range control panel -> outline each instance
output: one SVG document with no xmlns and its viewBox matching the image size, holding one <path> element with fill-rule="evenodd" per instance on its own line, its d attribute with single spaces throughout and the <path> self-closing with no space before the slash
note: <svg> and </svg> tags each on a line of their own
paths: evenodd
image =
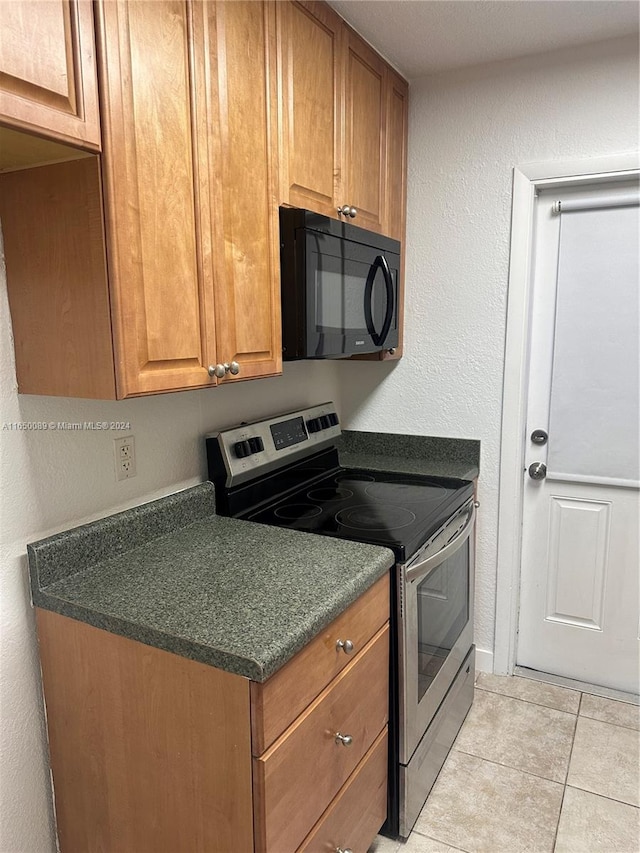
<svg viewBox="0 0 640 853">
<path fill-rule="evenodd" d="M 330 445 L 341 433 L 338 416 L 333 403 L 329 402 L 320 405 L 232 428 L 206 437 L 209 477 L 213 480 L 224 478 L 227 487 L 239 484 Z"/>
</svg>

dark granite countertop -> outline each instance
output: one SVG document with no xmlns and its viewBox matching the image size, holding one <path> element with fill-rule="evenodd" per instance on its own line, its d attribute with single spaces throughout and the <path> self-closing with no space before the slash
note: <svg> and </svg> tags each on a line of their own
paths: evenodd
<svg viewBox="0 0 640 853">
<path fill-rule="evenodd" d="M 215 516 L 212 484 L 204 483 L 189 490 L 28 545 L 33 603 L 108 631 L 263 682 L 386 572 L 395 560 L 388 549 Z"/>
<path fill-rule="evenodd" d="M 471 439 L 457 439 L 388 433 L 344 430 L 337 443 L 341 465 L 347 467 L 457 478 L 472 480 L 478 477 L 480 461 L 480 441 Z"/>
</svg>

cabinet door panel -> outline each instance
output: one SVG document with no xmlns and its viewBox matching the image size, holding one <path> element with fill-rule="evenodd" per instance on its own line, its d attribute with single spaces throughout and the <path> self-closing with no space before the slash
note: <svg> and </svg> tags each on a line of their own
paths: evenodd
<svg viewBox="0 0 640 853">
<path fill-rule="evenodd" d="M 258 852 L 295 850 L 364 756 L 388 721 L 389 628 L 387 624 L 270 748 L 259 758 L 254 759 L 254 799 L 256 812 L 254 820 L 256 847 Z M 347 747 L 336 740 L 336 733 L 351 736 L 352 742 Z"/>
<path fill-rule="evenodd" d="M 385 135 L 384 130 L 386 121 L 385 76 L 385 65 L 381 58 L 347 27 L 347 43 L 345 77 L 345 158 L 344 173 L 346 177 L 345 202 L 356 207 L 358 212 L 354 224 L 377 231 L 382 231 L 385 200 Z"/>
<path fill-rule="evenodd" d="M 232 3 L 207 4 L 207 40 L 210 48 L 212 102 L 218 106 L 211 117 L 210 164 L 213 224 L 213 258 L 217 347 L 217 362 L 237 361 L 240 366 L 239 380 L 282 372 L 278 222 L 276 191 L 276 163 L 272 153 L 275 142 L 274 102 L 275 94 L 274 8 L 271 3 L 238 0 Z M 234 381 L 235 377 L 228 373 L 223 382 Z"/>
<path fill-rule="evenodd" d="M 282 168 L 280 201 L 335 217 L 341 178 L 340 169 L 342 158 L 341 122 L 342 20 L 327 7 L 319 3 L 277 3 L 281 106 L 279 144 L 279 158 Z"/>
<path fill-rule="evenodd" d="M 23 2 L 2 2 L 0 34 L 0 121 L 14 127 L 34 131 L 58 140 L 74 142 L 92 150 L 100 150 L 100 131 L 98 110 L 93 15 L 90 0 L 23 0 Z"/>
<path fill-rule="evenodd" d="M 159 1 L 151 3 L 108 2 L 101 5 L 100 35 L 105 141 L 105 185 L 110 268 L 117 348 L 117 371 L 120 396 L 170 390 L 208 384 L 206 343 L 209 333 L 205 320 L 207 279 L 196 244 L 197 173 L 193 154 L 195 146 L 190 63 L 199 61 L 185 3 Z"/>
</svg>

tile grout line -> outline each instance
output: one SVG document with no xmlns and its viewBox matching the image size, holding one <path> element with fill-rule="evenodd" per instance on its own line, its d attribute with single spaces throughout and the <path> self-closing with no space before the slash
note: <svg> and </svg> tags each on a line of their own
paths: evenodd
<svg viewBox="0 0 640 853">
<path fill-rule="evenodd" d="M 488 693 L 517 701 L 519 701 L 549 710 L 557 711 L 560 713 L 564 713 L 573 716 L 577 716 L 579 711 L 568 711 L 519 697 L 516 697 L 508 694 L 490 690 L 476 685 L 476 689 Z M 580 707 L 581 697 L 578 704 L 578 708 Z"/>
<path fill-rule="evenodd" d="M 636 805 L 622 800 L 583 788 L 578 787 L 580 786 L 566 784 L 564 788 L 570 788 L 574 790 L 589 794 L 593 796 L 626 806 L 640 811 L 640 805 Z"/>
<path fill-rule="evenodd" d="M 458 853 L 472 853 L 472 851 L 468 851 L 463 848 L 456 847 L 448 842 L 441 840 L 443 839 L 435 838 L 434 836 L 426 835 L 418 830 L 413 829 L 410 835 L 416 834 L 423 838 L 430 840 L 435 841 L 439 844 L 443 844 L 446 845 Z M 400 848 L 397 849 L 400 851 Z"/>
<path fill-rule="evenodd" d="M 556 785 L 563 786 L 566 784 L 561 781 L 551 779 L 521 768 L 515 767 L 511 765 L 502 763 L 461 749 L 454 744 L 451 751 L 456 751 L 460 753 L 497 766 L 512 770 L 519 773 Z"/>
<path fill-rule="evenodd" d="M 574 728 L 569 756 L 566 769 L 559 812 L 554 836 L 553 847 L 553 851 L 555 851 L 561 818 L 567 787 L 567 781 L 574 747 L 578 721 L 580 714 L 580 710 L 584 693 L 580 693 Z"/>
<path fill-rule="evenodd" d="M 584 719 L 588 719 L 597 722 L 622 728 L 627 730 L 636 732 L 640 732 L 640 729 L 633 726 L 629 726 L 619 723 L 612 722 L 609 720 L 603 720 L 599 718 L 593 717 L 586 714 L 579 714 Z"/>
</svg>

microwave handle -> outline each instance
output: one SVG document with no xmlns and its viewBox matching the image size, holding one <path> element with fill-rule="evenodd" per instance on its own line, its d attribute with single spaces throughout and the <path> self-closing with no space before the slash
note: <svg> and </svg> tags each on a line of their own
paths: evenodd
<svg viewBox="0 0 640 853">
<path fill-rule="evenodd" d="M 385 255 L 378 255 L 371 266 L 366 281 L 364 297 L 365 321 L 369 332 L 376 346 L 382 346 L 387 337 L 392 322 L 394 307 L 394 292 L 392 275 Z M 380 334 L 376 332 L 373 322 L 372 308 L 373 294 L 373 283 L 378 269 L 382 269 L 386 287 L 386 314 Z"/>
</svg>

